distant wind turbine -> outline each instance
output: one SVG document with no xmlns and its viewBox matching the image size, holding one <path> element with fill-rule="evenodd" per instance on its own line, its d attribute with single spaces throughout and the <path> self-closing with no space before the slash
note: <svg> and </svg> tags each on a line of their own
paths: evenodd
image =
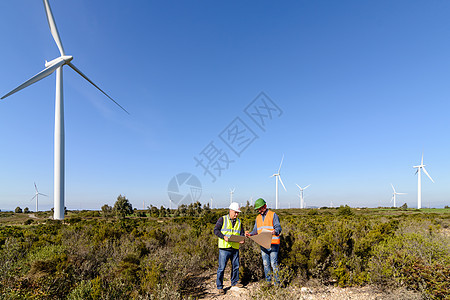
<svg viewBox="0 0 450 300">
<path fill-rule="evenodd" d="M 38 212 L 38 199 L 39 195 L 45 196 L 48 197 L 48 195 L 44 194 L 39 192 L 37 187 L 36 184 L 37 183 L 34 183 L 35 189 L 35 196 L 31 198 L 31 200 L 30 201 L 34 199 L 36 199 L 36 208 L 35 212 Z"/>
<path fill-rule="evenodd" d="M 73 56 L 65 55 L 63 47 L 56 25 L 48 0 L 43 0 L 46 14 L 51 33 L 59 50 L 61 56 L 55 59 L 45 63 L 45 69 L 40 72 L 1 98 L 1 100 L 41 80 L 56 71 L 56 86 L 55 109 L 54 151 L 54 219 L 60 220 L 64 219 L 64 187 L 65 161 L 64 156 L 65 152 L 64 145 L 64 116 L 63 93 L 63 66 L 67 65 L 89 82 L 123 110 L 128 113 L 125 109 L 101 89 L 76 67 L 72 62 Z"/>
<path fill-rule="evenodd" d="M 429 177 L 429 178 L 434 184 L 434 181 L 430 176 L 427 171 L 426 172 L 425 166 L 423 163 L 423 154 L 422 152 L 421 164 L 417 166 L 413 166 L 413 168 L 417 168 L 416 174 L 418 174 L 418 207 L 416 208 L 420 209 L 422 204 L 421 197 L 421 170 L 423 170 L 425 174 Z"/>
<path fill-rule="evenodd" d="M 211 207 L 209 208 L 213 209 L 213 198 L 211 195 L 210 202 Z"/>
<path fill-rule="evenodd" d="M 396 191 L 393 185 L 392 184 L 391 182 L 391 186 L 393 190 L 393 192 L 391 202 L 393 201 L 393 203 L 394 207 L 398 207 L 396 205 L 396 195 L 403 195 L 408 193 L 402 193 L 396 192 Z"/>
<path fill-rule="evenodd" d="M 276 173 L 269 177 L 275 177 L 276 183 L 276 209 L 280 208 L 279 207 L 278 187 L 278 181 L 280 181 L 285 191 L 287 191 L 281 179 L 280 172 L 282 163 L 284 159 L 284 155 L 283 154 L 282 159 L 279 168 L 277 173 Z"/>
<path fill-rule="evenodd" d="M 303 188 L 301 187 L 297 184 L 296 184 L 297 186 L 300 190 L 300 195 L 299 193 L 300 199 L 300 207 L 301 209 L 305 208 L 304 198 L 303 193 L 304 190 L 310 186 L 311 185 L 307 185 L 307 186 Z"/>
<path fill-rule="evenodd" d="M 233 195 L 235 191 L 235 188 L 231 189 L 230 190 L 230 205 L 233 201 Z"/>
</svg>

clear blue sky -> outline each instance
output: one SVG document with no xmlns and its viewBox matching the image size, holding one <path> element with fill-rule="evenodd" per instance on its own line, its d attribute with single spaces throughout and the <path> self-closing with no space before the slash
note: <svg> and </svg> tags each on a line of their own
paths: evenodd
<svg viewBox="0 0 450 300">
<path fill-rule="evenodd" d="M 413 165 L 418 165 L 423 151 L 426 168 L 435 181 L 422 177 L 422 206 L 440 207 L 450 204 L 450 18 L 450 1 L 163 1 L 50 1 L 66 53 L 74 56 L 73 63 L 129 111 L 130 115 L 125 114 L 93 87 L 69 68 L 64 68 L 66 140 L 66 206 L 70 209 L 99 209 L 104 204 L 112 205 L 119 194 L 124 194 L 135 207 L 169 205 L 168 184 L 172 177 L 183 172 L 193 173 L 202 183 L 201 203 L 207 203 L 213 195 L 215 206 L 223 207 L 229 204 L 229 188 L 235 188 L 234 200 L 244 203 L 251 197 L 264 197 L 274 208 L 275 180 L 268 177 L 276 172 L 283 154 L 285 159 L 280 173 L 288 191 L 280 190 L 280 207 L 299 207 L 297 182 L 300 186 L 312 185 L 304 192 L 307 206 L 349 205 L 363 207 L 389 206 L 392 193 L 390 183 L 406 195 L 398 196 L 398 205 L 417 206 L 417 179 Z M 53 143 L 55 78 L 54 74 L 0 102 L 0 210 L 13 209 L 17 206 L 33 208 L 34 181 L 42 192 L 51 197 L 40 197 L 40 209 L 53 208 Z M 18 0 L 0 2 L 0 95 L 5 94 L 44 68 L 44 62 L 58 57 L 59 53 L 48 28 L 42 1 Z M 233 161 L 214 182 L 194 162 L 211 141 Z M 238 156 L 219 139 L 221 134 L 238 117 L 258 137 Z M 265 92 L 283 113 L 267 120 L 264 132 L 243 111 L 261 92 Z"/>
</svg>

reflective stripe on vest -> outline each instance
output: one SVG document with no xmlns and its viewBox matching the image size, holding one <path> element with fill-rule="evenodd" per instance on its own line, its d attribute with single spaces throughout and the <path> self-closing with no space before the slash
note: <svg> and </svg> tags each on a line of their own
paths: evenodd
<svg viewBox="0 0 450 300">
<path fill-rule="evenodd" d="M 221 233 L 225 236 L 229 237 L 232 235 L 240 235 L 241 229 L 241 223 L 239 219 L 237 219 L 234 227 L 232 226 L 232 222 L 228 215 L 224 215 L 226 216 L 223 216 L 223 224 L 221 229 Z M 239 243 L 235 242 L 227 242 L 223 239 L 219 238 L 218 243 L 218 247 L 221 248 L 229 248 L 231 247 L 235 249 L 239 249 Z"/>
<path fill-rule="evenodd" d="M 263 229 L 266 229 L 271 231 L 274 230 L 273 224 L 273 220 L 274 212 L 269 210 L 268 211 L 264 219 L 264 222 L 262 219 L 262 215 L 260 214 L 256 217 L 257 229 L 258 234 L 261 233 Z M 279 236 L 273 235 L 271 244 L 280 244 L 280 238 Z"/>
</svg>

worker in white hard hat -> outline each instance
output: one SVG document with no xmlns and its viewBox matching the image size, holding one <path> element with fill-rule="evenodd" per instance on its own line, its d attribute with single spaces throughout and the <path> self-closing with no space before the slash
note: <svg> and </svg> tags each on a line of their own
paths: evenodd
<svg viewBox="0 0 450 300">
<path fill-rule="evenodd" d="M 241 211 L 238 203 L 234 202 L 229 205 L 229 214 L 220 217 L 216 223 L 214 230 L 214 234 L 219 238 L 218 242 L 219 252 L 219 266 L 217 272 L 217 277 L 216 282 L 217 288 L 220 294 L 226 294 L 223 285 L 223 280 L 225 268 L 228 260 L 231 260 L 232 267 L 231 278 L 231 289 L 241 288 L 243 285 L 239 283 L 239 244 L 244 243 L 244 240 L 237 242 L 228 241 L 231 235 L 244 236 L 244 231 L 240 219 L 236 218 Z"/>
</svg>

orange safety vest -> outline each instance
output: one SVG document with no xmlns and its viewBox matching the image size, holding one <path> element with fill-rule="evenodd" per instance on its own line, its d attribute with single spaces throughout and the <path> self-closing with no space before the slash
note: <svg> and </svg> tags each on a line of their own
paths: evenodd
<svg viewBox="0 0 450 300">
<path fill-rule="evenodd" d="M 261 233 L 264 228 L 268 230 L 273 231 L 274 230 L 273 223 L 273 217 L 275 213 L 274 212 L 269 210 L 266 215 L 263 222 L 262 217 L 262 215 L 260 214 L 256 217 L 257 229 L 258 234 Z M 280 244 L 280 238 L 279 236 L 273 235 L 271 244 Z"/>
</svg>

